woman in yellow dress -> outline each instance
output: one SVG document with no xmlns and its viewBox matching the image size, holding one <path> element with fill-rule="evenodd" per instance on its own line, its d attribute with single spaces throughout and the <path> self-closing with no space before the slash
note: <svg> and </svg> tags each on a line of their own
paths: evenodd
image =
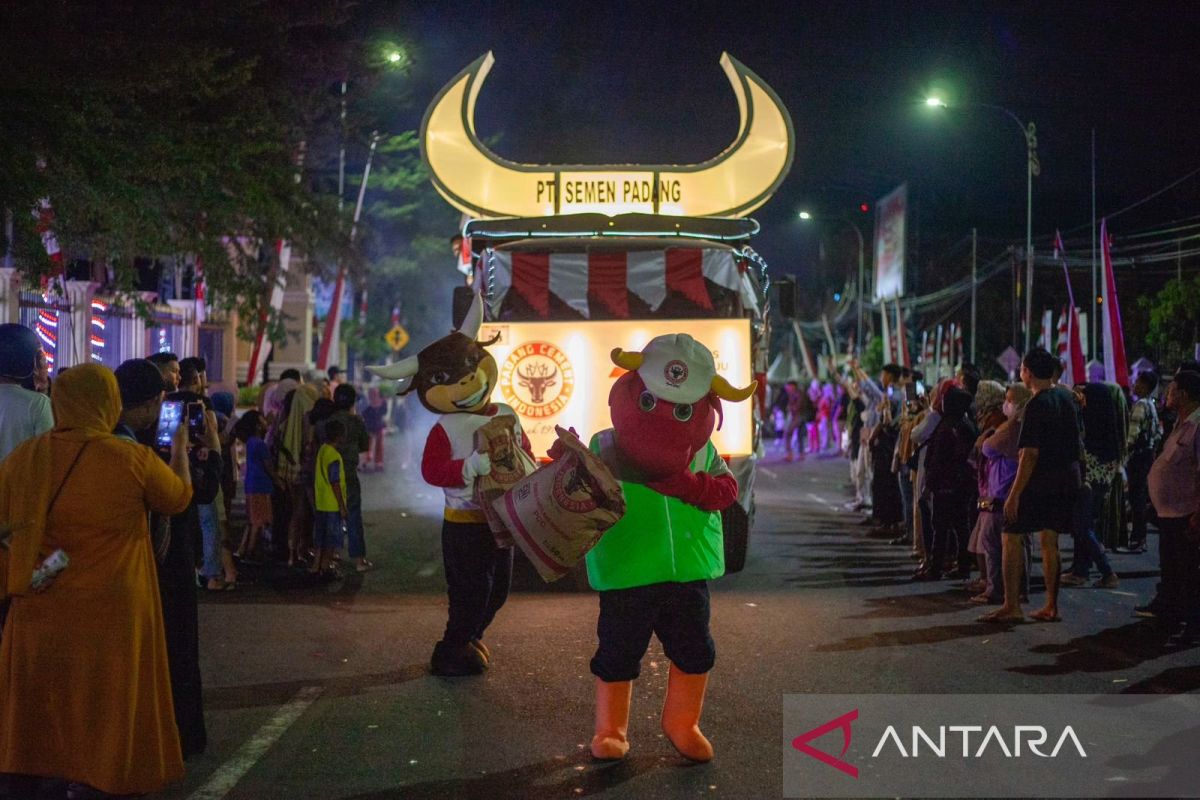
<svg viewBox="0 0 1200 800">
<path fill-rule="evenodd" d="M 111 435 L 122 409 L 114 373 L 102 366 L 89 364 L 69 368 L 55 381 L 52 402 L 57 427 L 21 445 L 0 466 L 0 525 L 13 529 L 8 552 L 0 551 L 0 597 L 12 600 L 0 645 L 0 773 L 68 780 L 74 797 L 155 792 L 184 775 L 174 716 L 163 625 L 147 511 L 170 515 L 184 511 L 192 497 L 184 428 L 175 439 L 169 467 L 149 448 Z M 29 585 L 35 566 L 58 548 L 67 554 L 71 562 L 46 589 L 37 592 Z"/>
</svg>

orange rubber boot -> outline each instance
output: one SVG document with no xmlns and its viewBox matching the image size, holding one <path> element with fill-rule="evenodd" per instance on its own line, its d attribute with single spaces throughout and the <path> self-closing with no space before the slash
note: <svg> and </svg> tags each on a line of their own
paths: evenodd
<svg viewBox="0 0 1200 800">
<path fill-rule="evenodd" d="M 623 758 L 629 750 L 627 732 L 632 690 L 632 681 L 607 682 L 597 678 L 595 683 L 596 689 L 595 718 L 595 734 L 591 743 L 591 752 L 595 758 L 603 760 L 615 760 Z"/>
<path fill-rule="evenodd" d="M 712 745 L 699 729 L 699 722 L 702 711 L 708 677 L 708 673 L 692 674 L 684 672 L 672 663 L 670 669 L 667 693 L 662 716 L 662 726 L 665 734 L 679 753 L 688 759 L 697 762 L 709 762 L 714 756 Z"/>
</svg>

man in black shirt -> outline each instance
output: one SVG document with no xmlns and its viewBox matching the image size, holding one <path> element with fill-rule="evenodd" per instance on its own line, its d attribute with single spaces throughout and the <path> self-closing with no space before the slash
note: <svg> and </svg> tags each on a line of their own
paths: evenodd
<svg viewBox="0 0 1200 800">
<path fill-rule="evenodd" d="M 1019 465 L 1014 484 L 1004 508 L 1003 569 L 1005 593 L 1003 606 L 979 620 L 996 622 L 1017 621 L 1024 619 L 1019 597 L 1023 561 L 1021 537 L 1036 532 L 1040 535 L 1046 592 L 1046 605 L 1030 615 L 1037 621 L 1058 621 L 1058 599 L 1060 563 L 1057 535 L 1070 531 L 1072 511 L 1081 482 L 1081 455 L 1079 410 L 1072 392 L 1054 383 L 1059 360 L 1041 347 L 1026 354 L 1021 367 L 1021 380 L 1034 394 L 1024 411 L 1019 444 Z"/>
</svg>

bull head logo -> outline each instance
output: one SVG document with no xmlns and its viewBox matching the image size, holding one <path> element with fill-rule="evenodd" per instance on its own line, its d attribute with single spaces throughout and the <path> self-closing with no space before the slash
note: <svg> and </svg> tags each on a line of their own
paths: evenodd
<svg viewBox="0 0 1200 800">
<path fill-rule="evenodd" d="M 427 110 L 421 129 L 421 151 L 435 187 L 451 205 L 476 218 L 525 217 L 613 209 L 692 216 L 745 216 L 766 202 L 788 173 L 793 160 L 794 136 L 791 118 L 779 98 L 763 80 L 726 53 L 719 60 L 735 94 L 740 116 L 737 137 L 725 151 L 708 161 L 689 165 L 597 166 L 519 164 L 497 156 L 481 142 L 475 131 L 474 108 L 483 83 L 495 61 L 490 51 L 471 64 L 442 89 Z M 602 194 L 609 200 L 590 207 L 571 200 L 572 191 L 596 183 L 604 184 Z"/>
<path fill-rule="evenodd" d="M 526 371 L 517 370 L 520 386 L 529 390 L 532 404 L 539 405 L 544 402 L 546 389 L 557 386 L 557 368 L 543 364 L 541 365 L 530 365 Z"/>
</svg>

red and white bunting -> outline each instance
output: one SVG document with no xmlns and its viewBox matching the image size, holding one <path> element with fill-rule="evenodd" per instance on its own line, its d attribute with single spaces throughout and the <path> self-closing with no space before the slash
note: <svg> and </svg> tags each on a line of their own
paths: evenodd
<svg viewBox="0 0 1200 800">
<path fill-rule="evenodd" d="M 488 286 L 492 313 L 497 314 L 509 291 L 516 292 L 540 317 L 549 318 L 552 296 L 585 317 L 591 317 L 593 302 L 617 318 L 629 317 L 629 293 L 633 294 L 656 311 L 665 300 L 669 291 L 678 292 L 703 309 L 713 308 L 705 280 L 736 292 L 742 292 L 742 277 L 731 251 L 696 248 L 671 248 L 666 250 L 637 252 L 595 251 L 588 253 L 548 253 L 495 251 L 489 254 L 491 269 L 484 274 L 493 284 Z"/>
</svg>

